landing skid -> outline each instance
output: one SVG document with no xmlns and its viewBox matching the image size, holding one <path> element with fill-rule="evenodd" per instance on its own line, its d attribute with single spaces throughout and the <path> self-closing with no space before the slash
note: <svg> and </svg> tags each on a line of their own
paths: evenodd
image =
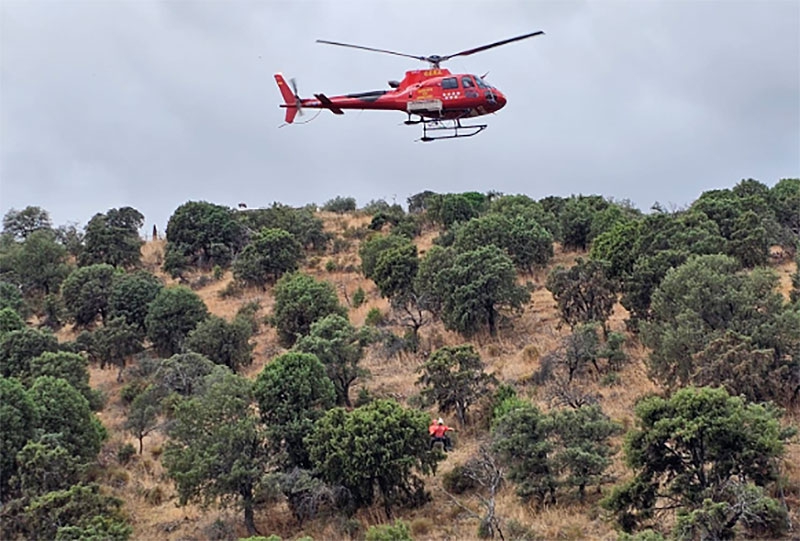
<svg viewBox="0 0 800 541">
<path fill-rule="evenodd" d="M 419 141 L 425 142 L 429 142 L 442 139 L 450 139 L 467 137 L 471 137 L 478 134 L 488 127 L 488 124 L 468 125 L 462 125 L 460 119 L 449 120 L 437 119 L 428 119 L 412 120 L 410 118 L 404 122 L 407 125 L 422 124 L 423 128 L 423 133 Z"/>
</svg>

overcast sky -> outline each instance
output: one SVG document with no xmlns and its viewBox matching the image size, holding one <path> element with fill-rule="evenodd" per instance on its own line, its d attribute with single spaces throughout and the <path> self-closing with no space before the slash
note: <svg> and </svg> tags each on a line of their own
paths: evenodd
<svg viewBox="0 0 800 541">
<path fill-rule="evenodd" d="M 94 213 L 132 205 L 161 230 L 176 207 L 189 200 L 204 200 L 229 206 L 322 203 L 337 195 L 354 196 L 360 206 L 377 197 L 403 204 L 408 196 L 427 189 L 438 192 L 495 191 L 540 197 L 581 193 L 628 199 L 644 211 L 657 201 L 667 206 L 684 206 L 708 189 L 734 186 L 741 178 L 755 178 L 771 186 L 780 178 L 800 176 L 800 0 L 710 1 L 382 1 L 106 0 L 78 1 L 0 0 L 0 213 L 34 204 L 49 210 L 55 224 L 86 223 Z M 297 79 L 301 96 L 385 89 L 388 79 L 402 79 L 405 70 L 425 68 L 411 59 L 316 44 L 315 39 L 340 41 L 420 55 L 450 53 L 536 30 L 547 34 L 451 61 L 444 66 L 455 72 L 482 74 L 508 96 L 508 106 L 487 118 L 490 128 L 472 139 L 419 143 L 419 126 L 403 126 L 403 113 L 348 111 L 341 117 L 324 110 L 308 124 L 282 127 L 281 97 L 272 77 L 276 71 Z"/>
</svg>

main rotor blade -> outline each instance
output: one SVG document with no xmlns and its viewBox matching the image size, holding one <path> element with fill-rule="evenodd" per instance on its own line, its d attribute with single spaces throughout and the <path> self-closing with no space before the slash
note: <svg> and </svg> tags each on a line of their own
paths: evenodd
<svg viewBox="0 0 800 541">
<path fill-rule="evenodd" d="M 319 43 L 339 46 L 365 50 L 369 51 L 389 54 L 406 57 L 423 61 L 426 61 L 426 57 L 422 56 L 416 56 L 398 52 L 375 48 L 357 45 L 343 43 L 325 40 L 319 40 L 319 39 L 315 41 Z"/>
<path fill-rule="evenodd" d="M 536 36 L 544 34 L 543 30 L 534 32 L 503 40 L 489 44 L 466 50 L 445 56 L 441 57 L 442 61 L 458 56 L 465 56 L 510 43 Z"/>
</svg>

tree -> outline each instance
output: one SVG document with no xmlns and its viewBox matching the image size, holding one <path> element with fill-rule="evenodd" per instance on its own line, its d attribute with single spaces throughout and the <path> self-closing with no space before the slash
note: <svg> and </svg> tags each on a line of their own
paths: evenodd
<svg viewBox="0 0 800 541">
<path fill-rule="evenodd" d="M 319 281 L 308 275 L 298 272 L 283 276 L 276 284 L 274 292 L 275 296 L 274 312 L 270 321 L 277 327 L 279 342 L 286 347 L 291 347 L 298 338 L 309 333 L 310 327 L 315 321 L 332 314 L 338 314 L 346 318 L 346 309 L 340 305 L 335 292 L 330 283 L 323 281 Z"/>
<path fill-rule="evenodd" d="M 558 220 L 552 210 L 548 209 L 541 203 L 536 201 L 525 195 L 505 195 L 492 200 L 490 207 L 490 213 L 496 213 L 501 214 L 509 218 L 522 217 L 527 221 L 535 222 L 540 225 L 550 234 L 552 238 L 560 238 L 560 232 Z"/>
<path fill-rule="evenodd" d="M 118 369 L 117 382 L 122 381 L 122 374 L 129 360 L 144 349 L 142 342 L 142 335 L 139 329 L 132 324 L 127 323 L 122 317 L 114 317 L 108 321 L 106 325 L 87 336 L 85 348 L 92 360 L 98 362 L 102 369 L 109 365 L 116 365 Z"/>
<path fill-rule="evenodd" d="M 82 394 L 93 409 L 98 409 L 101 403 L 100 395 L 90 387 L 86 359 L 79 354 L 63 351 L 57 352 L 44 352 L 39 356 L 31 359 L 29 367 L 30 374 L 29 379 L 34 380 L 41 376 L 50 376 L 65 380 Z"/>
<path fill-rule="evenodd" d="M 9 332 L 21 330 L 25 328 L 25 322 L 19 314 L 11 308 L 8 307 L 0 309 L 0 336 Z"/>
<path fill-rule="evenodd" d="M 144 223 L 144 216 L 138 211 L 131 207 L 123 207 L 118 209 L 111 209 L 105 214 L 98 213 L 88 222 L 84 239 L 85 246 L 80 255 L 79 259 L 80 265 L 108 264 L 115 267 L 130 268 L 138 265 L 141 258 L 141 247 L 143 242 L 137 233 Z"/>
<path fill-rule="evenodd" d="M 17 379 L 0 376 L 0 502 L 7 502 L 11 497 L 9 481 L 17 472 L 17 463 L 15 459 L 18 452 L 22 450 L 28 441 L 34 437 L 38 423 L 37 410 L 32 397 Z"/>
<path fill-rule="evenodd" d="M 558 214 L 563 246 L 568 249 L 574 249 L 585 251 L 593 239 L 592 232 L 592 225 L 596 214 L 608 207 L 608 202 L 599 196 L 586 196 L 581 195 L 571 197 L 565 200 L 563 207 Z"/>
<path fill-rule="evenodd" d="M 48 351 L 54 352 L 59 350 L 57 338 L 50 332 L 26 327 L 21 330 L 0 334 L 0 375 L 6 377 L 27 378 L 30 374 L 30 360 Z"/>
<path fill-rule="evenodd" d="M 15 240 L 24 241 L 33 233 L 40 230 L 52 230 L 52 223 L 49 214 L 46 210 L 36 206 L 28 206 L 22 210 L 18 211 L 12 208 L 5 215 L 3 219 L 3 233 L 11 235 Z"/>
<path fill-rule="evenodd" d="M 151 304 L 145 322 L 147 330 L 147 336 L 159 353 L 165 356 L 173 355 L 181 351 L 186 337 L 199 323 L 208 317 L 208 311 L 203 301 L 190 289 L 184 286 L 178 286 L 161 289 Z"/>
<path fill-rule="evenodd" d="M 443 297 L 448 286 L 445 280 L 447 274 L 440 272 L 451 267 L 455 264 L 456 253 L 453 248 L 434 245 L 420 261 L 417 275 L 414 282 L 414 290 L 419 300 L 419 304 L 435 314 L 440 315 L 442 311 L 444 302 Z"/>
<path fill-rule="evenodd" d="M 407 296 L 413 293 L 413 283 L 417 274 L 419 262 L 416 246 L 409 240 L 404 243 L 385 249 L 379 253 L 371 276 L 380 290 L 382 296 L 391 299 Z"/>
<path fill-rule="evenodd" d="M 8 282 L 0 281 L 0 309 L 9 308 L 13 310 L 22 316 L 26 315 L 26 309 L 25 302 L 18 287 Z"/>
<path fill-rule="evenodd" d="M 215 371 L 225 373 L 228 369 L 215 364 L 200 354 L 194 353 L 181 353 L 161 361 L 153 377 L 156 386 L 154 390 L 155 396 L 163 397 L 173 393 L 185 397 L 191 397 L 202 394 L 206 391 L 207 377 Z"/>
<path fill-rule="evenodd" d="M 674 213 L 658 212 L 645 216 L 641 222 L 639 239 L 637 245 L 637 253 L 641 256 L 650 256 L 657 255 L 660 251 L 671 250 L 697 255 L 723 253 L 726 246 L 726 238 L 721 234 L 719 225 L 704 213 L 695 209 Z"/>
<path fill-rule="evenodd" d="M 126 523 L 121 511 L 122 501 L 102 494 L 99 485 L 94 484 L 77 484 L 65 489 L 49 492 L 32 500 L 25 509 L 23 518 L 29 538 L 34 539 L 53 539 L 57 541 L 66 541 L 72 539 L 101 539 L 111 541 L 128 541 L 133 529 Z"/>
<path fill-rule="evenodd" d="M 236 279 L 248 285 L 258 285 L 263 288 L 265 284 L 275 282 L 285 273 L 295 271 L 302 256 L 302 248 L 298 241 L 287 231 L 280 229 L 272 229 L 264 228 L 259 231 L 245 247 L 235 260 L 233 266 L 233 274 Z"/>
<path fill-rule="evenodd" d="M 471 344 L 452 347 L 443 347 L 432 353 L 429 358 L 418 370 L 421 374 L 416 384 L 423 386 L 422 396 L 427 399 L 436 402 L 440 411 L 446 413 L 454 410 L 461 426 L 466 426 L 468 408 L 489 392 L 492 385 L 496 383 L 496 378 L 484 372 L 484 364 Z"/>
<path fill-rule="evenodd" d="M 164 270 L 175 276 L 179 275 L 185 267 L 197 267 L 209 269 L 216 264 L 226 268 L 244 243 L 243 229 L 236 217 L 235 211 L 226 207 L 205 202 L 190 201 L 178 207 L 169 219 L 166 230 L 167 244 L 165 257 Z"/>
<path fill-rule="evenodd" d="M 61 434 L 58 441 L 73 455 L 80 458 L 81 462 L 88 463 L 95 459 L 106 436 L 105 429 L 98 419 L 92 412 L 89 403 L 83 395 L 65 380 L 48 376 L 40 376 L 33 383 L 29 391 L 34 403 L 39 421 L 37 427 L 44 434 Z"/>
<path fill-rule="evenodd" d="M 331 235 L 324 231 L 324 222 L 315 215 L 316 207 L 312 205 L 301 208 L 295 208 L 275 202 L 270 208 L 262 209 L 253 209 L 237 213 L 237 217 L 242 225 L 247 229 L 253 232 L 266 228 L 285 230 L 292 234 L 302 247 L 320 251 L 324 249 L 330 239 Z"/>
<path fill-rule="evenodd" d="M 39 229 L 30 234 L 10 255 L 10 268 L 15 278 L 14 282 L 21 287 L 22 291 L 27 295 L 47 295 L 57 291 L 61 283 L 69 273 L 69 267 L 66 262 L 66 249 L 56 242 L 54 234 L 50 229 Z"/>
<path fill-rule="evenodd" d="M 497 325 L 503 310 L 521 311 L 523 304 L 529 300 L 529 292 L 524 288 L 516 284 L 516 275 L 512 260 L 493 244 L 479 249 L 458 254 L 455 258 L 451 267 L 442 270 L 434 279 L 439 295 L 442 300 L 442 317 L 446 327 L 468 336 L 487 326 L 491 335 L 496 335 Z"/>
<path fill-rule="evenodd" d="M 48 435 L 37 441 L 31 440 L 17 453 L 16 460 L 18 467 L 18 473 L 14 481 L 18 485 L 23 498 L 28 499 L 43 495 L 49 492 L 66 489 L 80 481 L 84 469 L 78 459 L 59 443 L 59 435 Z"/>
<path fill-rule="evenodd" d="M 418 214 L 427 210 L 431 197 L 438 195 L 430 190 L 426 190 L 413 195 L 407 198 L 408 212 L 411 214 Z"/>
<path fill-rule="evenodd" d="M 63 246 L 69 254 L 78 260 L 84 248 L 84 233 L 78 227 L 78 223 L 70 223 L 58 226 L 55 230 L 55 235 L 57 242 Z"/>
<path fill-rule="evenodd" d="M 387 517 L 391 518 L 391 508 L 399 503 L 420 504 L 426 500 L 423 483 L 415 472 L 425 475 L 435 472 L 435 467 L 442 454 L 429 452 L 427 429 L 429 417 L 423 412 L 407 409 L 390 400 L 377 400 L 350 412 L 340 407 L 329 410 L 316 424 L 314 430 L 306 439 L 312 463 L 323 480 L 331 484 L 344 486 L 350 493 L 354 508 L 369 506 L 374 502 L 376 490 L 380 493 Z"/>
<path fill-rule="evenodd" d="M 790 328 L 799 323 L 790 314 L 785 317 L 782 297 L 777 291 L 777 277 L 769 271 L 759 270 L 739 274 L 739 264 L 733 258 L 719 254 L 694 257 L 679 267 L 670 271 L 652 296 L 652 320 L 643 327 L 643 342 L 652 349 L 649 361 L 654 376 L 669 386 L 690 381 L 695 371 L 693 356 L 707 347 L 710 342 L 729 331 L 752 337 L 754 346 L 769 348 L 773 346 L 783 351 L 775 351 L 775 359 L 779 360 L 796 349 L 798 344 L 788 343 L 783 339 L 797 333 Z M 778 322 L 782 322 L 783 331 L 777 331 Z"/>
<path fill-rule="evenodd" d="M 334 405 L 335 399 L 334 386 L 325 373 L 325 368 L 315 355 L 304 353 L 290 352 L 276 358 L 265 367 L 258 377 L 255 384 L 255 395 L 258 401 L 261 418 L 266 427 L 266 432 L 272 449 L 278 456 L 275 461 L 285 470 L 297 467 L 306 469 L 311 466 L 306 445 L 302 439 L 312 432 L 315 421 Z"/>
<path fill-rule="evenodd" d="M 190 332 L 186 339 L 185 348 L 190 351 L 194 351 L 203 355 L 215 363 L 226 366 L 235 372 L 244 366 L 249 366 L 252 362 L 252 354 L 253 346 L 250 342 L 252 331 L 251 325 L 244 318 L 236 318 L 230 323 L 222 318 L 215 316 L 210 316 L 209 318 L 199 323 L 195 329 Z"/>
<path fill-rule="evenodd" d="M 575 265 L 569 269 L 559 266 L 548 275 L 546 287 L 552 294 L 558 305 L 562 319 L 573 328 L 580 323 L 587 323 L 593 321 L 600 323 L 606 330 L 606 321 L 611 314 L 616 300 L 616 285 L 606 275 L 607 264 L 603 261 L 587 260 L 578 257 Z"/>
<path fill-rule="evenodd" d="M 106 264 L 97 264 L 76 269 L 69 275 L 62 285 L 62 297 L 69 314 L 77 326 L 88 326 L 92 324 L 99 314 L 104 324 L 109 313 L 109 301 L 116 272 L 113 266 Z"/>
<path fill-rule="evenodd" d="M 622 292 L 620 302 L 630 313 L 630 325 L 637 330 L 640 323 L 651 319 L 651 305 L 652 295 L 670 269 L 680 266 L 687 260 L 688 256 L 687 252 L 672 250 L 663 250 L 651 256 L 641 256 L 634 262 L 633 271 L 623 279 L 621 288 Z"/>
<path fill-rule="evenodd" d="M 339 214 L 343 214 L 349 212 L 354 212 L 356 209 L 356 199 L 352 197 L 335 196 L 336 197 L 327 201 L 322 207 L 322 211 L 333 212 Z"/>
<path fill-rule="evenodd" d="M 371 279 L 375 280 L 375 269 L 378 263 L 378 259 L 381 254 L 393 248 L 402 247 L 413 245 L 410 240 L 402 236 L 389 234 L 390 235 L 376 235 L 371 237 L 360 245 L 359 252 L 359 256 L 361 260 L 361 268 L 364 276 Z"/>
<path fill-rule="evenodd" d="M 672 537 L 681 541 L 688 541 L 696 539 L 734 539 L 737 533 L 735 529 L 738 522 L 745 529 L 749 538 L 767 537 L 776 539 L 783 538 L 791 528 L 791 523 L 786 506 L 766 494 L 763 488 L 749 484 L 735 482 L 731 484 L 726 501 L 716 502 L 710 499 L 704 500 L 702 506 L 689 512 L 682 512 L 678 514 Z"/>
<path fill-rule="evenodd" d="M 162 283 L 157 277 L 146 271 L 138 271 L 128 274 L 116 274 L 108 302 L 109 318 L 122 317 L 129 324 L 133 325 L 144 334 L 146 330 L 145 321 L 150 303 L 154 300 L 163 287 Z"/>
<path fill-rule="evenodd" d="M 769 241 L 767 231 L 758 215 L 754 212 L 749 210 L 741 214 L 734 222 L 730 240 L 728 252 L 740 262 L 743 267 L 748 268 L 766 265 L 769 253 Z"/>
<path fill-rule="evenodd" d="M 170 440 L 165 447 L 163 462 L 170 476 L 175 482 L 181 505 L 195 500 L 205 506 L 218 502 L 224 506 L 236 505 L 243 510 L 245 526 L 250 535 L 257 534 L 254 519 L 255 495 L 264 480 L 267 457 L 262 431 L 253 409 L 252 386 L 248 380 L 227 371 L 209 376 L 213 380 L 202 395 L 179 402 L 175 409 L 175 421 L 170 430 Z"/>
<path fill-rule="evenodd" d="M 632 480 L 616 488 L 602 505 L 616 513 L 620 525 L 628 531 L 653 518 L 662 511 L 669 510 L 687 513 L 703 508 L 706 501 L 719 503 L 727 501 L 740 483 L 750 483 L 763 488 L 778 478 L 777 460 L 784 452 L 783 443 L 793 431 L 781 428 L 778 410 L 768 405 L 747 403 L 740 398 L 730 396 L 722 389 L 689 387 L 680 390 L 668 398 L 653 396 L 642 399 L 634 408 L 639 426 L 627 434 L 625 445 L 625 460 L 635 474 Z M 735 514 L 729 524 L 731 529 L 742 516 Z M 718 532 L 720 538 L 727 538 L 726 532 Z"/>
<path fill-rule="evenodd" d="M 349 396 L 349 388 L 357 378 L 364 376 L 369 373 L 358 365 L 364 355 L 362 339 L 358 332 L 345 317 L 337 314 L 331 314 L 317 321 L 311 325 L 309 334 L 301 338 L 294 347 L 297 351 L 314 354 L 325 367 L 327 375 L 333 383 L 336 393 L 337 405 L 352 406 Z"/>
<path fill-rule="evenodd" d="M 710 190 L 702 193 L 698 199 L 692 204 L 691 210 L 701 212 L 718 225 L 721 235 L 726 239 L 731 240 L 735 223 L 743 211 L 741 201 L 730 189 L 719 189 L 717 190 Z"/>
<path fill-rule="evenodd" d="M 456 474 L 471 487 L 478 488 L 487 495 L 476 494 L 485 511 L 482 516 L 468 508 L 448 492 L 444 491 L 457 505 L 479 520 L 478 537 L 483 538 L 493 538 L 496 531 L 501 539 L 505 539 L 500 526 L 502 521 L 496 515 L 497 496 L 505 481 L 505 469 L 501 464 L 489 445 L 482 443 L 477 452 L 462 466 L 457 466 L 452 470 L 450 475 Z"/>
<path fill-rule="evenodd" d="M 772 401 L 776 403 L 788 404 L 795 399 L 800 388 L 800 374 L 797 369 L 800 364 L 797 360 L 781 359 L 772 348 L 760 348 L 754 344 L 752 338 L 729 331 L 719 337 L 711 340 L 705 348 L 692 356 L 693 372 L 690 382 L 699 386 L 722 386 L 733 396 L 741 396 L 752 402 L 763 402 Z M 795 335 L 800 334 L 800 325 L 796 325 L 793 331 Z"/>
<path fill-rule="evenodd" d="M 484 216 L 470 220 L 456 229 L 454 247 L 460 251 L 468 251 L 492 244 L 505 251 L 519 269 L 529 272 L 534 268 L 544 266 L 553 256 L 552 237 L 549 232 L 532 218 L 525 215 L 509 216 L 497 213 L 491 213 Z"/>
<path fill-rule="evenodd" d="M 516 494 L 525 501 L 535 497 L 541 505 L 549 497 L 554 502 L 557 485 L 556 477 L 550 457 L 553 449 L 553 444 L 549 437 L 552 429 L 551 420 L 532 404 L 523 403 L 504 414 L 497 422 L 492 430 L 493 450 L 508 468 L 508 479 L 517 483 Z"/>
<path fill-rule="evenodd" d="M 465 194 L 446 194 L 433 196 L 426 199 L 426 204 L 428 208 L 428 213 L 432 220 L 442 224 L 445 228 L 449 228 L 455 223 L 466 223 L 471 219 L 480 215 L 484 208 L 486 202 L 485 197 L 481 194 L 474 194 L 479 197 L 475 197 Z"/>
<path fill-rule="evenodd" d="M 611 457 L 615 452 L 609 440 L 622 431 L 622 427 L 610 420 L 597 405 L 589 405 L 584 407 L 555 410 L 549 414 L 554 429 L 555 449 L 552 458 L 555 471 L 559 472 L 559 486 L 577 487 L 580 500 L 584 500 L 586 487 L 590 485 L 599 485 L 604 481 L 603 474 L 611 464 Z"/>
<path fill-rule="evenodd" d="M 633 271 L 637 256 L 636 245 L 640 232 L 640 223 L 635 221 L 617 223 L 612 228 L 597 236 L 592 243 L 590 254 L 591 260 L 603 260 L 609 262 L 606 271 L 609 279 L 618 280 L 630 275 Z"/>
<path fill-rule="evenodd" d="M 135 397 L 131 405 L 124 426 L 125 429 L 138 439 L 139 445 L 139 453 L 141 456 L 143 449 L 143 438 L 159 427 L 158 417 L 160 410 L 157 394 L 153 388 L 149 388 Z"/>
<path fill-rule="evenodd" d="M 560 367 L 566 372 L 566 385 L 572 384 L 573 379 L 585 375 L 591 368 L 591 364 L 599 376 L 600 371 L 598 360 L 600 352 L 600 343 L 596 324 L 581 324 L 576 327 L 572 333 L 562 339 L 559 347 L 543 357 L 539 371 L 540 380 L 545 380 L 550 374 L 558 378 L 559 374 L 555 371 Z"/>
<path fill-rule="evenodd" d="M 800 235 L 800 179 L 796 178 L 792 179 L 786 178 L 777 182 L 770 190 L 769 196 L 772 208 L 774 209 L 778 223 L 792 233 L 795 239 Z"/>
</svg>

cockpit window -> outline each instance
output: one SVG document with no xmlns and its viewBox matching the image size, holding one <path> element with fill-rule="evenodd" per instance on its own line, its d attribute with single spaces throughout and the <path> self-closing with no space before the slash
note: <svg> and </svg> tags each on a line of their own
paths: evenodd
<svg viewBox="0 0 800 541">
<path fill-rule="evenodd" d="M 452 78 L 446 78 L 442 79 L 441 85 L 443 89 L 457 89 L 458 87 L 458 82 L 456 78 L 454 77 L 450 77 Z"/>
<path fill-rule="evenodd" d="M 479 87 L 484 88 L 489 88 L 489 85 L 486 84 L 482 79 L 482 78 L 476 76 L 475 79 L 476 82 Z"/>
<path fill-rule="evenodd" d="M 466 89 L 466 88 L 470 88 L 474 86 L 473 79 L 469 76 L 463 76 L 461 79 L 462 87 Z"/>
</svg>

